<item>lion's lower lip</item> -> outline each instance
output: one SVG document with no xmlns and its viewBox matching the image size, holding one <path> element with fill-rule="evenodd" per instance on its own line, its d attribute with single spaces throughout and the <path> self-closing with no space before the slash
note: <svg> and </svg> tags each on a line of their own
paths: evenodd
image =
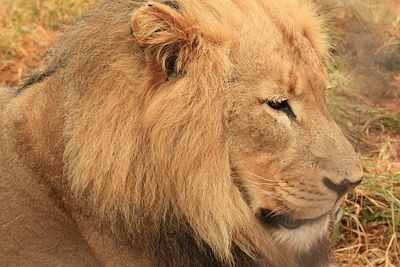
<svg viewBox="0 0 400 267">
<path fill-rule="evenodd" d="M 324 214 L 316 218 L 308 219 L 299 219 L 293 218 L 293 217 L 286 214 L 277 214 L 270 210 L 262 208 L 259 216 L 262 222 L 271 226 L 281 226 L 285 228 L 290 230 L 298 228 L 303 225 L 311 223 L 320 219 L 320 218 L 325 216 L 327 214 Z"/>
</svg>

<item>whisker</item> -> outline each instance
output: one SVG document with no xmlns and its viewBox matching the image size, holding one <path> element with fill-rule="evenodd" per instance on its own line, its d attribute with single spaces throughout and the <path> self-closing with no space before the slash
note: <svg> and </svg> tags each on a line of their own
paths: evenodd
<svg viewBox="0 0 400 267">
<path fill-rule="evenodd" d="M 275 181 L 261 176 L 248 171 L 232 171 L 235 173 L 243 173 L 260 179 L 264 182 L 262 182 L 251 180 L 246 180 L 246 186 L 274 199 L 285 202 L 288 202 L 288 200 L 283 198 L 280 193 L 275 192 L 271 192 L 261 187 L 265 187 L 272 188 L 277 187 L 281 188 L 285 193 L 291 193 L 287 190 L 294 187 L 283 181 Z M 297 205 L 289 201 L 289 204 L 295 208 L 284 206 L 279 206 L 274 209 L 273 213 L 278 215 L 292 211 L 296 208 L 302 208 Z"/>
<path fill-rule="evenodd" d="M 251 175 L 257 178 L 259 178 L 263 180 L 263 182 L 260 182 L 252 180 L 248 180 L 246 181 L 257 185 L 266 186 L 277 186 L 287 188 L 293 188 L 293 186 L 292 186 L 286 182 L 278 181 L 271 180 L 253 173 L 245 171 L 234 171 L 238 173 L 240 173 L 239 172 Z"/>
<path fill-rule="evenodd" d="M 279 206 L 277 207 L 270 212 L 274 213 L 272 217 L 273 217 L 283 214 L 288 213 L 293 210 L 285 206 Z"/>
<path fill-rule="evenodd" d="M 280 195 L 273 192 L 268 191 L 264 189 L 254 185 L 249 185 L 249 188 L 253 189 L 263 194 L 265 194 L 275 199 L 280 200 L 285 200 L 283 199 L 282 199 Z"/>
<path fill-rule="evenodd" d="M 273 183 L 276 183 L 276 181 L 262 176 L 255 174 L 251 172 L 245 171 L 234 171 L 234 173 L 242 173 L 251 175 L 257 178 L 259 178 L 263 180 L 264 181 L 269 181 Z"/>
</svg>

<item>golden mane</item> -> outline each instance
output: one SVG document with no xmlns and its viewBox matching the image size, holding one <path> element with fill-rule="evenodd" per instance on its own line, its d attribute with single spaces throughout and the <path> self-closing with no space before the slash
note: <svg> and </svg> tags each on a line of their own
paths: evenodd
<svg viewBox="0 0 400 267">
<path fill-rule="evenodd" d="M 162 227 L 180 225 L 183 231 L 194 231 L 200 242 L 207 243 L 222 260 L 231 261 L 231 248 L 233 239 L 238 239 L 239 245 L 250 252 L 248 244 L 233 235 L 249 225 L 247 207 L 231 182 L 227 149 L 226 130 L 222 116 L 226 113 L 216 91 L 207 82 L 194 79 L 197 83 L 176 81 L 173 90 L 163 91 L 163 78 L 154 81 L 154 75 L 148 73 L 138 59 L 132 57 L 132 39 L 127 32 L 123 39 L 119 34 L 115 34 L 117 40 L 108 41 L 110 47 L 104 47 L 102 40 L 98 40 L 102 47 L 83 47 L 82 55 L 93 60 L 93 74 L 86 72 L 89 80 L 76 79 L 81 74 L 79 69 L 65 77 L 67 97 L 67 120 L 65 160 L 68 164 L 66 168 L 73 191 L 80 194 L 86 191 L 96 214 L 114 223 L 122 217 L 127 232 L 140 233 L 141 238 L 154 239 L 145 235 L 160 232 Z M 213 50 L 201 51 L 216 60 L 198 64 L 205 64 L 204 69 L 215 69 L 220 71 L 219 66 L 206 66 L 219 61 L 226 62 L 225 55 L 210 55 Z M 117 63 L 103 77 L 98 69 L 109 65 L 108 61 Z M 223 81 L 218 78 L 227 76 L 214 73 L 211 78 L 216 88 Z M 136 89 L 138 81 L 130 77 L 145 77 L 141 87 Z M 118 46 L 118 52 L 113 51 L 110 57 L 103 55 L 103 51 L 111 50 Z M 83 96 L 77 96 L 79 88 L 87 88 Z M 69 58 L 69 62 L 79 65 L 79 59 Z M 91 57 L 91 51 L 97 51 L 101 57 Z M 191 105 L 181 99 L 191 99 Z M 63 42 L 70 47 L 71 41 L 67 40 Z M 114 31 L 119 28 L 126 29 L 122 26 L 115 29 L 103 29 Z M 198 76 L 188 71 L 187 75 Z M 116 20 L 110 15 L 114 25 Z M 78 34 L 72 33 L 73 38 Z M 74 50 L 68 47 L 68 51 Z"/>
</svg>

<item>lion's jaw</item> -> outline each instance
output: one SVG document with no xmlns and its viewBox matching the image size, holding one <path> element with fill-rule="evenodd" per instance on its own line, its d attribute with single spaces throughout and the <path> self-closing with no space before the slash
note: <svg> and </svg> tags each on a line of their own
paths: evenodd
<svg viewBox="0 0 400 267">
<path fill-rule="evenodd" d="M 279 243 L 293 251 L 299 253 L 306 253 L 322 239 L 325 238 L 328 231 L 330 220 L 330 215 L 324 215 L 324 216 L 306 224 L 302 225 L 295 229 L 287 229 L 282 227 L 278 230 L 274 231 L 273 236 Z"/>
</svg>

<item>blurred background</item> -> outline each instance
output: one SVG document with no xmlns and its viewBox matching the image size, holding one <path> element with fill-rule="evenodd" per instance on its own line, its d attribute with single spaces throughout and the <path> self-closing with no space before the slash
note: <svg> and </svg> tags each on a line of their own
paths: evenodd
<svg viewBox="0 0 400 267">
<path fill-rule="evenodd" d="M 327 63 L 330 74 L 330 87 L 327 91 L 327 99 L 335 118 L 362 157 L 364 162 L 365 180 L 355 191 L 347 196 L 336 217 L 332 236 L 335 248 L 335 255 L 340 266 L 400 266 L 400 0 L 313 0 L 321 6 L 321 13 L 327 17 L 328 33 L 333 45 L 330 50 L 333 59 Z M 18 85 L 32 68 L 38 66 L 46 51 L 56 38 L 61 30 L 95 2 L 95 0 L 0 0 L 0 85 Z"/>
</svg>

